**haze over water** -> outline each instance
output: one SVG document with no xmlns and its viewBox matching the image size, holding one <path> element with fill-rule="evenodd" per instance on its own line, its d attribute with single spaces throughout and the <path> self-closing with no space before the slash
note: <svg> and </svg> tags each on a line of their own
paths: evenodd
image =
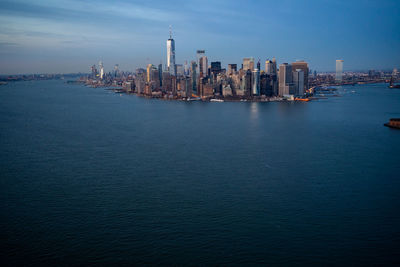
<svg viewBox="0 0 400 267">
<path fill-rule="evenodd" d="M 400 90 L 390 90 L 383 84 L 342 87 L 343 96 L 305 103 L 227 103 L 165 101 L 118 94 L 101 89 L 67 84 L 62 81 L 11 82 L 0 87 L 0 168 L 1 248 L 3 261 L 12 264 L 125 264 L 234 265 L 255 264 L 288 265 L 301 264 L 366 265 L 398 263 L 400 191 L 400 132 L 383 126 L 391 117 L 399 117 Z"/>
</svg>

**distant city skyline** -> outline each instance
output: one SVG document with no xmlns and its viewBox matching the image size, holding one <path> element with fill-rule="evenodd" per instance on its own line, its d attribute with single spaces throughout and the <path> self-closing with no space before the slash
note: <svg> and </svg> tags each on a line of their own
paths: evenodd
<svg viewBox="0 0 400 267">
<path fill-rule="evenodd" d="M 174 64 L 183 64 L 196 59 L 196 50 L 206 50 L 208 62 L 217 61 L 222 62 L 222 67 L 227 68 L 228 64 L 241 64 L 243 58 L 254 58 L 255 62 L 276 58 L 278 64 L 300 60 L 308 61 L 311 70 L 334 72 L 336 59 L 345 59 L 344 70 L 392 69 L 400 66 L 400 35 L 399 2 L 392 0 L 376 2 L 354 1 L 276 1 L 248 2 L 220 1 L 154 1 L 150 2 L 128 1 L 60 1 L 40 0 L 36 1 L 18 0 L 0 0 L 0 74 L 33 73 L 56 73 L 89 72 L 89 66 L 102 61 L 106 72 L 111 71 L 117 63 L 121 70 L 131 71 L 149 64 L 167 64 L 165 42 L 169 35 L 169 25 L 173 26 L 173 38 L 175 42 L 176 58 Z"/>
</svg>

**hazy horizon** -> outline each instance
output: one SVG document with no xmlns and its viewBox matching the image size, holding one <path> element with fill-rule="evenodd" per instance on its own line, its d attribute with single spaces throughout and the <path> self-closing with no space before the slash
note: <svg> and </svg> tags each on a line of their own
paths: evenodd
<svg viewBox="0 0 400 267">
<path fill-rule="evenodd" d="M 400 2 L 389 0 L 379 2 L 353 1 L 264 1 L 260 2 L 206 1 L 155 1 L 143 3 L 136 1 L 52 1 L 46 0 L 32 1 L 20 0 L 6 1 L 0 0 L 1 5 L 0 16 L 0 74 L 35 73 L 66 73 L 89 72 L 90 66 L 102 60 L 106 71 L 110 71 L 115 64 L 119 64 L 121 70 L 132 71 L 149 63 L 157 64 L 166 62 L 166 41 L 169 36 L 169 25 L 173 26 L 173 37 L 176 43 L 176 57 L 178 65 L 196 58 L 196 49 L 204 49 L 210 61 L 221 61 L 224 68 L 229 63 L 241 64 L 243 57 L 253 57 L 260 60 L 263 69 L 265 59 L 276 57 L 278 63 L 304 60 L 308 62 L 311 69 L 323 72 L 335 70 L 335 59 L 344 59 L 344 71 L 355 70 L 382 69 L 389 70 L 399 66 L 400 58 L 400 43 L 399 20 Z"/>
</svg>

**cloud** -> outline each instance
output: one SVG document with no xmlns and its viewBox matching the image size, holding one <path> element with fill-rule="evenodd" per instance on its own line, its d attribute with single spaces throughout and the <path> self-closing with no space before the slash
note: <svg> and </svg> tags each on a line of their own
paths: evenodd
<svg viewBox="0 0 400 267">
<path fill-rule="evenodd" d="M 84 21 L 88 21 L 92 20 L 99 21 L 105 18 L 112 18 L 119 19 L 123 18 L 127 19 L 151 21 L 167 21 L 181 19 L 182 15 L 171 10 L 167 11 L 167 10 L 151 7 L 147 7 L 140 4 L 136 4 L 117 1 L 107 2 L 95 1 L 97 2 L 87 1 L 84 2 L 72 0 L 68 1 L 61 0 L 57 1 L 37 1 L 33 3 L 29 1 L 19 0 L 15 0 L 11 2 L 7 1 L 3 1 L 0 13 L 6 14 L 21 15 L 45 19 L 63 20 L 78 19 Z"/>
<path fill-rule="evenodd" d="M 1 48 L 5 47 L 9 47 L 18 46 L 18 44 L 14 42 L 0 42 L 0 47 L 3 47 Z"/>
<path fill-rule="evenodd" d="M 145 58 L 149 57 L 158 62 L 160 58 L 165 58 L 165 40 L 168 36 L 168 25 L 172 25 L 177 49 L 177 59 L 181 62 L 195 58 L 195 49 L 205 48 L 210 61 L 223 59 L 223 65 L 227 62 L 237 62 L 244 56 L 270 57 L 273 55 L 282 60 L 289 61 L 299 57 L 313 60 L 323 67 L 323 61 L 330 65 L 330 54 L 342 57 L 359 56 L 361 66 L 363 57 L 369 57 L 364 62 L 375 62 L 369 59 L 374 56 L 378 61 L 386 58 L 398 61 L 399 55 L 397 49 L 400 40 L 398 28 L 400 20 L 395 16 L 400 12 L 398 0 L 385 0 L 378 3 L 371 1 L 361 6 L 354 1 L 336 0 L 323 0 L 297 1 L 293 0 L 247 1 L 217 0 L 155 0 L 149 1 L 133 0 L 0 0 L 0 53 L 12 62 L 37 61 L 48 56 L 49 69 L 66 60 L 82 62 L 85 58 L 91 62 L 93 58 L 104 56 L 109 62 L 114 61 L 123 64 L 138 67 L 146 63 Z M 8 64 L 2 61 L 0 67 L 8 68 Z M 377 37 L 371 41 L 370 36 Z"/>
</svg>

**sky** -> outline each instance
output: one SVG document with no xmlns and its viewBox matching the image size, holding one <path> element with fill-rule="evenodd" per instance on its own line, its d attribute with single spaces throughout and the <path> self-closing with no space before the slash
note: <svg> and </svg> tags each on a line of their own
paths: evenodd
<svg viewBox="0 0 400 267">
<path fill-rule="evenodd" d="M 344 59 L 344 71 L 400 68 L 400 0 L 358 0 L 237 0 L 156 0 L 152 1 L 118 0 L 34 0 L 0 0 L 0 74 L 39 73 L 63 73 L 90 72 L 90 66 L 102 60 L 106 71 L 112 70 L 115 64 L 119 64 L 121 70 L 133 71 L 150 63 L 155 64 L 166 63 L 166 41 L 169 36 L 169 25 L 172 25 L 175 42 L 177 64 L 196 59 L 196 49 L 205 49 L 209 61 L 221 61 L 224 68 L 230 63 L 241 64 L 244 57 L 253 57 L 264 65 L 265 60 L 276 57 L 278 63 L 306 60 L 312 70 L 323 71 L 334 71 L 336 59 Z"/>
</svg>

